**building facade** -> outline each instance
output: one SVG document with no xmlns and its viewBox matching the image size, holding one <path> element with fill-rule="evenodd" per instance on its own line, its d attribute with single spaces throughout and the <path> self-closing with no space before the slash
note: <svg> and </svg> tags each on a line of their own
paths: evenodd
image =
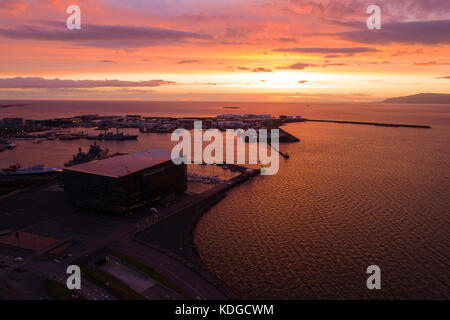
<svg viewBox="0 0 450 320">
<path fill-rule="evenodd" d="M 165 196 L 175 193 L 183 193 L 187 187 L 187 169 L 185 164 L 175 165 L 170 158 L 170 152 L 158 150 L 149 150 L 143 152 L 115 157 L 103 160 L 94 161 L 74 166 L 64 170 L 62 176 L 65 192 L 70 202 L 81 208 L 117 214 L 131 213 L 134 209 L 151 204 Z"/>
</svg>

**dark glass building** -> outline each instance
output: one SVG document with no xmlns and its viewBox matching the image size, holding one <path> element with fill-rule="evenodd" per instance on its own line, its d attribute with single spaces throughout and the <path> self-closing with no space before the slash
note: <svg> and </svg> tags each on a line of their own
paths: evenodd
<svg viewBox="0 0 450 320">
<path fill-rule="evenodd" d="M 114 157 L 103 160 L 99 160 L 73 166 L 63 170 L 62 177 L 65 191 L 71 203 L 82 208 L 118 214 L 126 214 L 139 207 L 150 204 L 162 197 L 177 193 L 183 193 L 187 187 L 187 169 L 185 164 L 176 165 L 172 162 L 170 152 L 161 150 L 149 150 L 142 152 Z"/>
</svg>

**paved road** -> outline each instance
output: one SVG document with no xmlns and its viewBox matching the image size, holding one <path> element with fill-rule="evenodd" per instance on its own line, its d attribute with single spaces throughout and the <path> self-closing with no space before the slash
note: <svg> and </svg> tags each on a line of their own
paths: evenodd
<svg viewBox="0 0 450 320">
<path fill-rule="evenodd" d="M 66 266 L 60 265 L 54 262 L 43 262 L 41 263 L 29 263 L 25 268 L 29 270 L 34 273 L 59 282 L 64 285 L 66 285 L 66 281 L 68 276 L 69 276 L 66 272 Z M 93 284 L 85 279 L 81 279 L 81 288 L 79 291 L 84 297 L 90 300 L 115 300 L 115 298 L 109 293 Z"/>
<path fill-rule="evenodd" d="M 136 242 L 131 242 L 127 243 L 123 243 L 118 249 L 128 255 L 141 261 L 145 264 L 157 270 L 169 278 L 174 280 L 177 284 L 188 292 L 190 292 L 195 299 L 208 300 L 222 300 L 227 299 L 226 295 L 212 284 L 183 264 L 164 254 L 157 250 Z"/>
<path fill-rule="evenodd" d="M 40 276 L 40 277 L 55 280 L 66 286 L 67 275 L 66 273 L 66 266 L 52 262 L 44 261 L 46 262 L 40 262 L 32 261 L 31 257 L 25 257 L 23 262 L 15 261 L 15 257 L 0 255 L 0 261 L 4 262 L 5 269 L 0 269 L 0 274 L 5 274 L 16 268 L 24 269 L 33 274 Z M 82 295 L 88 299 L 97 300 L 111 300 L 115 299 L 112 295 L 86 280 L 82 280 L 82 285 L 79 291 Z"/>
<path fill-rule="evenodd" d="M 115 249 L 132 256 L 153 268 L 176 283 L 196 299 L 227 299 L 225 295 L 211 283 L 179 261 L 156 250 L 133 240 L 133 236 L 138 230 L 146 228 L 157 222 L 174 214 L 188 202 L 193 200 L 190 196 L 185 196 L 167 208 L 161 209 L 158 215 L 142 212 L 134 218 L 126 217 L 111 217 L 74 212 L 64 201 L 64 193 L 55 186 L 45 186 L 40 188 L 27 190 L 22 193 L 9 197 L 7 202 L 2 203 L 2 207 L 5 211 L 21 208 L 21 214 L 8 215 L 9 222 L 14 222 L 11 226 L 14 231 L 21 229 L 32 233 L 36 232 L 60 238 L 70 238 L 76 243 L 69 250 L 72 255 L 61 264 L 51 261 L 43 261 L 38 257 L 30 254 L 24 255 L 24 262 L 13 262 L 14 258 L 7 258 L 11 265 L 18 265 L 36 275 L 56 280 L 64 284 L 67 278 L 66 267 L 80 259 L 89 257 L 91 262 L 96 257 L 95 253 L 101 249 Z M 115 299 L 112 295 L 86 280 L 82 281 L 81 293 L 88 299 Z M 181 296 L 162 286 L 155 286 L 153 290 L 146 290 L 143 294 L 151 299 L 177 299 Z M 66 213 L 61 215 L 61 209 Z M 54 205 L 48 206 L 52 201 Z"/>
</svg>

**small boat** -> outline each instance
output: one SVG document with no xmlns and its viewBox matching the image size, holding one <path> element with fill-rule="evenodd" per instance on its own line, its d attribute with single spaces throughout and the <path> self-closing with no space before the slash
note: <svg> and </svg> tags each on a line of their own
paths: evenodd
<svg viewBox="0 0 450 320">
<path fill-rule="evenodd" d="M 62 140 L 73 140 L 80 139 L 81 137 L 77 135 L 72 135 L 68 134 L 70 135 L 63 135 L 59 136 L 59 139 Z"/>
<path fill-rule="evenodd" d="M 7 140 L 0 140 L 0 145 L 6 147 L 6 149 L 12 149 L 16 147 L 17 145 L 11 141 Z"/>
<path fill-rule="evenodd" d="M 15 176 L 44 174 L 48 174 L 56 172 L 60 170 L 53 168 L 49 168 L 44 165 L 31 166 L 26 168 L 22 168 L 19 163 L 11 166 L 7 168 L 0 169 L 0 176 Z"/>
<path fill-rule="evenodd" d="M 92 134 L 88 134 L 87 137 L 88 140 L 99 140 L 99 135 Z"/>
</svg>

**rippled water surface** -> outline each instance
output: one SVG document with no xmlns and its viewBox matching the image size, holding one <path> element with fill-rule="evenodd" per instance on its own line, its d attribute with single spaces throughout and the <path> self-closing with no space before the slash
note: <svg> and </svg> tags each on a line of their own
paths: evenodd
<svg viewBox="0 0 450 320">
<path fill-rule="evenodd" d="M 350 118 L 357 120 L 428 123 L 434 126 L 432 130 L 379 127 L 324 123 L 303 123 L 290 125 L 285 129 L 301 139 L 300 143 L 282 145 L 280 150 L 290 152 L 290 160 L 281 160 L 279 173 L 274 176 L 259 177 L 231 191 L 225 199 L 203 216 L 195 231 L 195 244 L 202 259 L 207 267 L 244 298 L 316 299 L 323 298 L 449 298 L 450 206 L 450 113 L 431 108 L 423 111 L 422 115 L 408 114 L 408 110 L 362 111 Z M 380 265 L 382 273 L 382 290 L 370 291 L 366 288 L 366 268 L 373 264 Z"/>
<path fill-rule="evenodd" d="M 322 104 L 314 104 L 307 108 L 305 104 L 213 103 L 151 103 L 37 102 L 25 107 L 3 109 L 4 116 L 22 116 L 35 119 L 86 113 L 191 116 L 215 115 L 219 113 L 261 113 L 303 115 L 308 118 L 426 124 L 431 125 L 433 129 L 392 128 L 357 125 L 308 122 L 288 125 L 285 129 L 301 139 L 300 143 L 281 145 L 280 149 L 292 155 L 289 160 L 280 159 L 280 170 L 276 176 L 260 176 L 230 191 L 225 199 L 203 216 L 196 228 L 194 240 L 200 256 L 207 267 L 240 295 L 246 298 L 412 298 L 449 298 L 450 204 L 450 105 Z M 55 141 L 37 144 L 27 141 L 18 141 L 18 148 L 0 153 L 0 164 L 7 165 L 18 162 L 28 165 L 44 162 L 59 167 L 75 153 L 78 146 L 89 147 L 89 140 Z M 170 135 L 149 134 L 140 136 L 138 141 L 116 142 L 101 142 L 113 152 L 132 152 L 151 148 L 170 149 Z M 382 290 L 370 291 L 366 288 L 366 268 L 373 264 L 381 266 Z M 234 110 L 223 109 L 224 105 L 242 107 Z"/>
</svg>

